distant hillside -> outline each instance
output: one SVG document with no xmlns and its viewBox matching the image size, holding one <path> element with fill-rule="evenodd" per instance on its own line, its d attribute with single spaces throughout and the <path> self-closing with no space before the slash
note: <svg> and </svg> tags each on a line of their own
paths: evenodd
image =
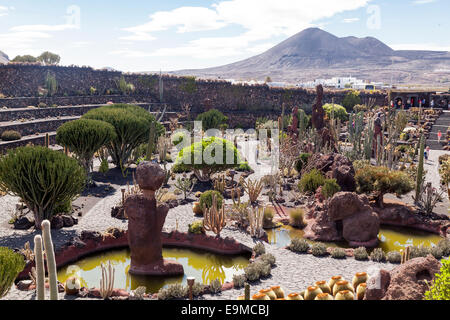
<svg viewBox="0 0 450 320">
<path fill-rule="evenodd" d="M 359 78 L 387 82 L 391 80 L 398 83 L 405 82 L 427 83 L 441 81 L 450 83 L 450 52 L 420 51 L 396 51 L 377 39 L 372 37 L 361 38 L 353 37 L 346 37 L 340 38 L 318 28 L 308 28 L 263 53 L 245 60 L 223 66 L 205 69 L 176 71 L 172 73 L 182 75 L 193 75 L 208 78 L 258 79 L 263 81 L 268 75 L 275 81 L 304 81 L 335 76 L 346 76 L 351 75 Z"/>
<path fill-rule="evenodd" d="M 0 64 L 7 64 L 9 62 L 9 58 L 6 54 L 1 51 L 0 52 Z"/>
</svg>

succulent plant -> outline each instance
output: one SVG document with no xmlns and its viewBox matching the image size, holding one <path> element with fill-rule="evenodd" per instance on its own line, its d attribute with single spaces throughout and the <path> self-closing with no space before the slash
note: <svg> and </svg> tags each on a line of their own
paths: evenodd
<svg viewBox="0 0 450 320">
<path fill-rule="evenodd" d="M 333 295 L 336 296 L 336 295 L 339 291 L 348 290 L 353 292 L 354 290 L 352 286 L 349 282 L 345 280 L 341 280 L 341 281 L 336 282 L 334 286 L 333 287 Z"/>
<path fill-rule="evenodd" d="M 402 254 L 400 252 L 396 251 L 390 251 L 392 252 L 388 252 L 388 254 L 386 256 L 387 260 L 391 263 L 401 263 L 402 259 Z"/>
<path fill-rule="evenodd" d="M 443 256 L 449 256 L 450 254 L 450 239 L 443 239 L 436 245 L 443 250 Z"/>
<path fill-rule="evenodd" d="M 271 265 L 272 266 L 274 266 L 276 262 L 276 259 L 274 255 L 269 253 L 269 254 L 267 253 L 260 256 L 259 259 L 264 262 Z"/>
<path fill-rule="evenodd" d="M 443 249 L 437 246 L 436 247 L 432 247 L 430 251 L 431 251 L 430 253 L 437 259 L 439 260 L 440 259 L 444 256 L 444 252 Z"/>
<path fill-rule="evenodd" d="M 235 288 L 239 288 L 244 287 L 245 281 L 247 280 L 245 274 L 240 274 L 242 275 L 233 275 L 233 284 Z"/>
<path fill-rule="evenodd" d="M 325 256 L 327 253 L 327 248 L 325 244 L 321 243 L 314 243 L 311 247 L 311 251 L 314 256 L 319 256 L 317 257 Z"/>
<path fill-rule="evenodd" d="M 288 295 L 286 299 L 287 300 L 304 300 L 302 296 L 303 295 L 301 295 L 298 293 L 292 293 Z"/>
<path fill-rule="evenodd" d="M 258 300 L 256 301 L 265 300 L 270 300 L 270 299 L 267 295 L 260 293 L 258 293 L 252 296 L 252 300 Z"/>
<path fill-rule="evenodd" d="M 266 288 L 268 289 L 263 289 L 259 291 L 259 293 L 264 294 L 270 298 L 270 300 L 275 300 L 277 299 L 277 295 L 275 294 L 271 288 Z"/>
<path fill-rule="evenodd" d="M 369 277 L 368 276 L 366 272 L 358 272 L 360 273 L 356 273 L 352 280 L 352 284 L 354 289 L 356 290 L 357 286 L 362 283 L 366 283 Z"/>
<path fill-rule="evenodd" d="M 321 289 L 319 287 L 315 286 L 311 286 L 307 288 L 305 292 L 305 300 L 314 300 L 317 295 L 323 293 Z"/>
<path fill-rule="evenodd" d="M 334 285 L 339 281 L 345 280 L 341 277 L 343 276 L 333 276 L 328 282 L 328 284 L 331 290 L 332 293 L 333 291 Z"/>
<path fill-rule="evenodd" d="M 357 286 L 356 291 L 357 300 L 363 300 L 367 288 L 367 284 L 365 283 L 361 283 Z"/>
<path fill-rule="evenodd" d="M 339 259 L 345 259 L 346 257 L 346 253 L 344 249 L 340 248 L 334 248 L 331 253 L 332 258 Z"/>
<path fill-rule="evenodd" d="M 354 250 L 354 258 L 357 260 L 367 260 L 369 255 L 368 255 L 367 251 L 365 247 L 359 247 Z"/>
<path fill-rule="evenodd" d="M 338 292 L 337 292 L 335 296 L 335 300 L 353 300 L 355 299 L 354 294 L 352 291 L 348 290 L 343 290 Z"/>
<path fill-rule="evenodd" d="M 333 296 L 331 294 L 327 293 L 321 293 L 316 296 L 314 300 L 334 300 Z"/>
<path fill-rule="evenodd" d="M 222 291 L 222 284 L 219 278 L 215 279 L 210 282 L 210 291 L 215 294 L 216 294 Z"/>
<path fill-rule="evenodd" d="M 276 294 L 277 298 L 284 298 L 285 296 L 283 289 L 279 286 L 272 286 L 271 288 L 274 293 Z"/>
<path fill-rule="evenodd" d="M 257 257 L 258 256 L 265 254 L 265 247 L 263 243 L 260 242 L 256 244 L 253 248 L 253 251 Z"/>
<path fill-rule="evenodd" d="M 301 253 L 307 253 L 310 247 L 309 243 L 304 239 L 302 239 L 294 238 L 296 239 L 292 239 L 290 245 L 289 244 L 289 249 L 294 252 Z"/>
<path fill-rule="evenodd" d="M 319 287 L 322 291 L 324 293 L 330 293 L 332 292 L 330 287 L 326 281 L 317 281 L 315 284 L 315 286 Z"/>
<path fill-rule="evenodd" d="M 385 254 L 382 248 L 376 248 L 371 252 L 370 257 L 371 260 L 377 262 L 383 262 L 387 259 L 386 258 Z"/>
</svg>

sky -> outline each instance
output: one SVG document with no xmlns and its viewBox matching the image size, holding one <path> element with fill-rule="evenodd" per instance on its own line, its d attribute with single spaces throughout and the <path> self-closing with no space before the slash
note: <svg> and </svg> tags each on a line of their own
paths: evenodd
<svg viewBox="0 0 450 320">
<path fill-rule="evenodd" d="M 62 65 L 87 65 L 96 68 L 110 67 L 118 70 L 134 72 L 145 71 L 168 71 L 218 66 L 238 61 L 261 53 L 308 27 L 318 27 L 337 36 L 375 37 L 395 49 L 443 50 L 450 51 L 450 21 L 448 14 L 450 7 L 450 0 L 236 0 L 167 0 L 163 1 L 145 0 L 112 1 L 107 0 L 0 0 L 0 49 L 12 59 L 17 55 L 31 54 L 36 56 L 45 50 L 60 54 Z"/>
</svg>

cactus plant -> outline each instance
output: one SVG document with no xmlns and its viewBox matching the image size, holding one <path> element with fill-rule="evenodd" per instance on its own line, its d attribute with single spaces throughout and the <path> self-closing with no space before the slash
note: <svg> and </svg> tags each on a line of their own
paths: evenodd
<svg viewBox="0 0 450 320">
<path fill-rule="evenodd" d="M 265 300 L 271 300 L 268 296 L 262 293 L 258 293 L 252 296 L 252 300 L 258 300 L 256 301 Z"/>
<path fill-rule="evenodd" d="M 336 282 L 333 287 L 333 294 L 335 297 L 337 293 L 344 290 L 348 290 L 354 292 L 354 290 L 352 286 L 349 282 L 345 280 L 341 280 L 341 281 Z"/>
<path fill-rule="evenodd" d="M 277 299 L 277 295 L 275 294 L 271 288 L 266 288 L 268 289 L 263 289 L 259 291 L 259 293 L 264 294 L 270 298 L 270 300 L 275 300 Z"/>
<path fill-rule="evenodd" d="M 354 293 L 352 291 L 348 290 L 342 290 L 338 292 L 337 292 L 335 296 L 335 300 L 354 300 Z"/>
<path fill-rule="evenodd" d="M 47 266 L 49 282 L 50 294 L 50 300 L 58 300 L 57 274 L 57 270 L 56 265 L 55 256 L 52 239 L 51 238 L 51 233 L 50 229 L 51 225 L 49 220 L 44 220 L 42 223 L 42 229 L 43 241 L 45 250 L 45 254 L 47 262 Z"/>
<path fill-rule="evenodd" d="M 367 273 L 363 272 L 359 272 L 361 273 L 356 273 L 352 280 L 352 284 L 355 291 L 359 284 L 364 283 L 366 283 L 368 279 L 368 277 Z"/>
<path fill-rule="evenodd" d="M 36 300 L 45 300 L 45 277 L 44 260 L 42 244 L 42 239 L 41 235 L 36 235 L 34 238 L 34 247 L 36 278 Z"/>
<path fill-rule="evenodd" d="M 156 132 L 156 127 L 155 122 L 152 121 L 150 124 L 149 139 L 147 147 L 147 152 L 146 156 L 148 161 L 151 161 L 153 153 L 155 148 Z"/>
<path fill-rule="evenodd" d="M 322 291 L 324 293 L 331 293 L 331 289 L 329 285 L 328 285 L 326 281 L 317 281 L 315 284 L 315 286 L 319 287 Z"/>
<path fill-rule="evenodd" d="M 424 161 L 424 155 L 425 143 L 424 136 L 422 136 L 420 140 L 419 162 L 418 165 L 417 170 L 416 181 L 415 192 L 415 196 L 414 201 L 415 199 L 415 204 L 417 205 L 420 198 L 420 194 L 421 190 L 423 177 Z"/>
<path fill-rule="evenodd" d="M 283 289 L 279 286 L 272 286 L 271 288 L 274 293 L 276 294 L 277 298 L 284 298 L 285 296 Z"/>
<path fill-rule="evenodd" d="M 311 286 L 307 288 L 305 292 L 305 300 L 314 300 L 317 295 L 323 293 L 321 289 L 319 287 L 315 286 Z"/>
<path fill-rule="evenodd" d="M 316 296 L 314 300 L 334 300 L 332 295 L 328 293 L 321 293 Z"/>
<path fill-rule="evenodd" d="M 250 284 L 246 283 L 244 285 L 244 294 L 245 300 L 250 300 Z"/>
<path fill-rule="evenodd" d="M 203 207 L 203 212 L 204 216 L 203 225 L 205 231 L 210 231 L 214 232 L 218 236 L 220 236 L 220 233 L 226 225 L 225 214 L 224 204 L 219 210 L 217 207 L 217 200 L 216 195 L 212 195 L 212 206 L 208 209 L 205 204 Z"/>
<path fill-rule="evenodd" d="M 367 284 L 365 283 L 361 283 L 357 286 L 356 290 L 356 294 L 357 300 L 363 300 L 367 288 Z"/>
<path fill-rule="evenodd" d="M 287 300 L 304 300 L 302 296 L 298 293 L 292 293 L 288 295 L 286 299 Z"/>
</svg>

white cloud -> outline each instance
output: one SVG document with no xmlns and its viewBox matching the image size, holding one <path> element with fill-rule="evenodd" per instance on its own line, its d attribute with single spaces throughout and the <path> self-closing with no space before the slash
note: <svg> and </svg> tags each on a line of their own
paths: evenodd
<svg viewBox="0 0 450 320">
<path fill-rule="evenodd" d="M 432 3 L 436 1 L 437 0 L 417 0 L 412 3 L 416 5 L 427 4 Z"/>
<path fill-rule="evenodd" d="M 125 54 L 135 57 L 140 56 L 187 56 L 202 59 L 214 57 L 226 57 L 260 53 L 270 48 L 267 41 L 275 37 L 286 37 L 291 36 L 306 28 L 317 25 L 317 21 L 334 16 L 335 14 L 364 7 L 372 0 L 343 0 L 339 1 L 329 0 L 318 1 L 314 0 L 228 0 L 224 0 L 212 5 L 212 8 L 198 7 L 181 7 L 171 11 L 163 11 L 157 12 L 150 16 L 151 20 L 144 24 L 124 29 L 132 35 L 122 37 L 123 40 L 137 41 L 156 40 L 155 33 L 173 28 L 179 33 L 220 29 L 226 26 L 236 26 L 243 29 L 242 33 L 235 36 L 203 38 L 191 41 L 183 46 L 168 48 L 162 48 L 150 53 L 128 49 Z"/>
<path fill-rule="evenodd" d="M 64 24 L 60 25 L 25 25 L 12 27 L 10 30 L 16 32 L 48 32 L 63 31 L 68 30 L 79 29 L 79 26 L 78 26 L 74 24 Z"/>
<path fill-rule="evenodd" d="M 8 15 L 9 11 L 8 7 L 2 6 L 0 6 L 0 17 Z"/>
<path fill-rule="evenodd" d="M 347 23 L 352 23 L 357 22 L 361 19 L 357 18 L 347 18 L 342 20 L 344 21 L 342 22 Z"/>
<path fill-rule="evenodd" d="M 135 41 L 146 41 L 155 39 L 156 38 L 149 33 L 160 31 L 164 31 L 172 27 L 177 27 L 177 32 L 181 33 L 199 31 L 213 30 L 221 28 L 225 26 L 225 23 L 220 21 L 220 18 L 214 10 L 202 7 L 182 7 L 169 11 L 160 11 L 150 15 L 151 20 L 144 24 L 124 29 L 124 30 L 132 33 L 132 35 L 123 37 L 120 39 Z"/>
<path fill-rule="evenodd" d="M 396 44 L 390 45 L 391 48 L 395 50 L 416 50 L 435 51 L 450 51 L 450 45 L 444 45 L 433 43 L 420 43 L 418 44 Z"/>
</svg>

